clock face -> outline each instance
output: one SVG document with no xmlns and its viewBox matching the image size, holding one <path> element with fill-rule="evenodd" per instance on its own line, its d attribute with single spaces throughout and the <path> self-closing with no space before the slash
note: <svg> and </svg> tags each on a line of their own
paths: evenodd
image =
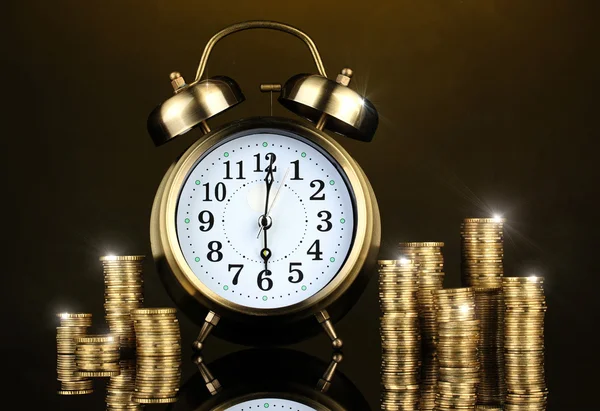
<svg viewBox="0 0 600 411">
<path fill-rule="evenodd" d="M 184 258 L 198 280 L 219 296 L 242 306 L 263 309 L 281 308 L 296 304 L 316 294 L 334 278 L 343 266 L 353 244 L 356 218 L 354 196 L 346 175 L 338 163 L 320 147 L 299 135 L 275 130 L 250 130 L 220 141 L 202 156 L 192 168 L 179 194 L 176 215 L 176 225 L 179 244 Z"/>
<path fill-rule="evenodd" d="M 227 408 L 224 411 L 240 411 L 265 410 L 296 411 L 317 411 L 317 409 L 292 400 L 275 398 L 262 398 L 245 401 Z"/>
</svg>

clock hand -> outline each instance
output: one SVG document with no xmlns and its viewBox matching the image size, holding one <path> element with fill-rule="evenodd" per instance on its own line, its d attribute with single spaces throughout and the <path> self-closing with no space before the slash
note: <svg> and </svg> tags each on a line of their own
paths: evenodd
<svg viewBox="0 0 600 411">
<path fill-rule="evenodd" d="M 271 251 L 268 247 L 267 236 L 268 225 L 267 212 L 268 214 L 269 197 L 270 191 L 274 180 L 273 173 L 273 167 L 274 157 L 272 154 L 270 157 L 270 163 L 267 169 L 267 174 L 265 178 L 266 187 L 265 206 L 265 211 L 260 221 L 261 229 L 264 230 L 264 246 L 261 252 L 261 256 L 263 259 L 265 266 L 265 273 L 268 268 L 268 261 L 271 255 Z"/>
<path fill-rule="evenodd" d="M 277 190 L 273 199 L 267 211 L 266 216 L 267 217 L 269 216 L 272 209 L 281 191 L 282 186 L 283 187 L 290 170 L 290 168 L 288 167 Z M 262 223 L 261 226 L 257 235 L 257 239 L 258 239 L 263 229 Z"/>
</svg>

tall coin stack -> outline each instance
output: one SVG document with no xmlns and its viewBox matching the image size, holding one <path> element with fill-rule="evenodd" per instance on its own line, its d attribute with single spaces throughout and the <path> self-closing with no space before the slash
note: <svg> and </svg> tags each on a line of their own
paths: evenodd
<svg viewBox="0 0 600 411">
<path fill-rule="evenodd" d="M 379 260 L 379 287 L 380 307 L 383 314 L 381 318 L 380 331 L 383 352 L 382 357 L 382 370 L 381 374 L 383 390 L 382 397 L 382 410 L 418 410 L 419 394 L 419 380 L 421 341 L 419 329 L 417 294 L 419 278 L 416 265 L 409 259 L 400 260 Z"/>
<path fill-rule="evenodd" d="M 181 373 L 181 343 L 179 323 L 175 315 L 177 310 L 170 308 L 140 308 L 131 311 L 136 333 L 137 363 L 135 390 L 132 398 L 136 403 L 143 404 L 171 403 L 176 402 L 179 389 Z"/>
<path fill-rule="evenodd" d="M 500 406 L 504 400 L 505 393 L 504 372 L 503 333 L 504 323 L 504 306 L 502 288 L 473 287 L 476 306 L 475 313 L 480 325 L 479 355 L 480 361 L 480 382 L 478 386 L 478 405 Z"/>
<path fill-rule="evenodd" d="M 135 335 L 133 323 L 129 311 L 143 306 L 143 267 L 144 256 L 104 256 L 99 258 L 103 265 L 105 285 L 105 306 L 106 319 L 112 335 L 119 336 L 122 347 L 135 347 Z"/>
<path fill-rule="evenodd" d="M 461 225 L 462 276 L 463 286 L 500 288 L 502 286 L 504 249 L 503 248 L 503 226 L 504 220 L 499 218 L 466 218 Z"/>
<path fill-rule="evenodd" d="M 462 277 L 463 285 L 474 287 L 476 292 L 476 303 L 477 317 L 480 321 L 481 333 L 480 346 L 481 372 L 480 370 L 481 382 L 478 389 L 478 404 L 497 405 L 502 404 L 505 392 L 504 380 L 503 335 L 503 313 L 504 309 L 502 295 L 503 259 L 504 255 L 503 242 L 503 232 L 504 218 L 465 218 L 461 226 L 462 270 Z M 488 293 L 485 289 L 492 289 Z"/>
<path fill-rule="evenodd" d="M 436 398 L 436 411 L 461 409 L 459 410 L 474 410 L 477 398 L 477 386 L 479 379 L 479 359 L 478 355 L 479 323 L 475 316 L 475 302 L 472 288 L 440 289 L 435 292 L 436 314 L 438 329 L 437 354 L 440 367 L 438 382 L 438 392 Z"/>
<path fill-rule="evenodd" d="M 111 335 L 88 335 L 74 339 L 77 344 L 75 352 L 76 356 L 77 371 L 76 375 L 83 377 L 111 377 L 119 374 L 119 359 L 120 355 L 119 346 L 119 338 Z"/>
<path fill-rule="evenodd" d="M 107 411 L 116 410 L 128 410 L 133 411 L 142 409 L 143 405 L 137 403 L 132 400 L 132 396 L 135 388 L 135 380 L 136 370 L 135 359 L 124 359 L 119 362 L 119 375 L 110 378 L 106 388 L 107 393 L 106 397 Z"/>
<path fill-rule="evenodd" d="M 442 251 L 443 242 L 405 242 L 399 244 L 400 255 L 403 257 L 413 261 L 418 267 L 419 286 L 418 293 L 419 314 L 421 335 L 425 346 L 432 347 L 435 345 L 436 333 L 436 323 L 433 291 L 443 288 L 444 272 L 444 263 Z"/>
<path fill-rule="evenodd" d="M 546 410 L 548 392 L 545 381 L 544 350 L 544 320 L 546 309 L 546 305 L 543 287 L 543 278 L 533 276 L 531 277 L 504 277 L 503 282 L 505 305 L 505 341 L 504 346 L 506 371 L 505 376 L 507 391 L 505 402 L 505 411 L 538 410 Z"/>
<path fill-rule="evenodd" d="M 61 385 L 58 395 L 76 395 L 89 394 L 93 392 L 93 382 L 89 379 L 75 375 L 77 368 L 75 355 L 76 345 L 75 338 L 86 335 L 88 329 L 92 323 L 92 314 L 82 313 L 62 313 L 57 315 L 60 320 L 60 325 L 57 329 L 57 378 Z"/>
</svg>

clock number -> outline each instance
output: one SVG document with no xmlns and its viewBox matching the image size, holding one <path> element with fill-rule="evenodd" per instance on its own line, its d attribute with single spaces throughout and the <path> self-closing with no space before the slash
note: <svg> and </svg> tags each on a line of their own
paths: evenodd
<svg viewBox="0 0 600 411">
<path fill-rule="evenodd" d="M 322 260 L 321 255 L 322 257 L 323 252 L 320 251 L 320 240 L 317 239 L 311 246 L 307 252 L 307 255 L 314 255 L 313 261 L 314 260 Z M 313 250 L 314 247 L 314 252 Z"/>
<path fill-rule="evenodd" d="M 299 165 L 300 161 L 298 160 L 290 162 L 294 165 L 294 177 L 289 180 L 302 180 L 304 179 L 299 176 Z"/>
<path fill-rule="evenodd" d="M 201 223 L 206 224 L 208 225 L 206 226 L 201 225 L 200 227 L 200 231 L 206 232 L 211 230 L 214 224 L 214 218 L 213 214 L 209 211 L 208 210 L 204 210 L 199 214 L 198 218 Z"/>
<path fill-rule="evenodd" d="M 236 162 L 237 166 L 238 164 L 238 177 L 235 178 L 241 180 L 246 179 L 243 175 L 243 161 Z M 231 175 L 230 174 L 230 170 L 231 166 L 230 165 L 230 161 L 225 161 L 224 163 L 226 167 L 224 180 L 225 179 L 232 179 Z"/>
<path fill-rule="evenodd" d="M 221 261 L 223 257 L 223 253 L 220 251 L 222 248 L 222 243 L 218 241 L 212 241 L 208 243 L 208 249 L 210 250 L 207 255 L 207 259 L 212 262 L 216 262 Z"/>
<path fill-rule="evenodd" d="M 294 276 L 293 275 L 288 277 L 289 282 L 294 283 L 298 283 L 302 281 L 303 279 L 303 274 L 301 270 L 293 268 L 296 266 L 301 266 L 302 264 L 303 263 L 296 262 L 294 263 L 290 263 L 289 266 L 289 272 L 292 273 L 298 273 L 298 279 L 294 280 Z"/>
<path fill-rule="evenodd" d="M 226 187 L 224 183 L 220 182 L 216 184 L 215 189 L 215 193 L 214 194 L 217 201 L 221 202 L 225 199 L 226 195 Z M 212 201 L 210 198 L 210 183 L 206 183 L 202 185 L 205 187 L 205 199 L 202 201 Z"/>
<path fill-rule="evenodd" d="M 237 271 L 234 276 L 232 282 L 233 285 L 237 285 L 239 276 L 244 266 L 245 265 L 239 264 L 229 264 L 228 267 L 228 272 L 231 272 L 232 268 L 237 269 Z"/>
<path fill-rule="evenodd" d="M 256 168 L 253 172 L 263 172 L 262 168 L 261 167 L 261 155 L 262 154 L 258 153 L 253 156 L 256 158 Z M 272 159 L 272 163 L 274 164 L 276 160 L 276 156 L 275 154 L 270 152 L 265 155 L 265 158 L 270 165 L 271 163 L 271 157 Z M 269 173 L 271 167 L 269 164 L 264 171 Z M 277 172 L 277 167 L 273 165 L 273 172 Z"/>
<path fill-rule="evenodd" d="M 269 278 L 267 277 L 271 275 L 271 270 L 262 270 L 259 274 L 257 280 L 257 284 L 259 288 L 263 291 L 269 291 L 273 286 L 273 281 Z"/>
<path fill-rule="evenodd" d="M 310 183 L 310 187 L 313 188 L 318 187 L 317 191 L 310 197 L 310 200 L 325 200 L 325 193 L 319 196 L 319 195 L 323 190 L 325 186 L 325 183 L 321 180 L 314 180 Z"/>
<path fill-rule="evenodd" d="M 325 227 L 323 227 L 320 223 L 317 227 L 317 230 L 322 232 L 326 232 L 332 229 L 332 224 L 330 220 L 332 216 L 331 212 L 324 210 L 317 213 L 317 216 L 322 219 L 322 222 L 326 223 Z"/>
</svg>

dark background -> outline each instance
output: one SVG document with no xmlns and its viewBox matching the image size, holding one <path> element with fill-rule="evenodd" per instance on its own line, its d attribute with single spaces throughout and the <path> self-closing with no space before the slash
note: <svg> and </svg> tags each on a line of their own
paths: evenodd
<svg viewBox="0 0 600 411">
<path fill-rule="evenodd" d="M 84 398 L 65 398 L 55 395 L 55 312 L 91 311 L 100 325 L 103 314 L 103 283 L 98 256 L 109 253 L 150 255 L 148 227 L 154 193 L 169 164 L 200 134 L 195 131 L 166 146 L 155 149 L 145 129 L 147 114 L 171 93 L 168 76 L 175 69 L 192 80 L 206 40 L 225 25 L 249 19 L 274 19 L 305 29 L 318 46 L 331 79 L 346 65 L 356 71 L 352 86 L 372 100 L 380 112 L 380 126 L 372 144 L 337 138 L 364 168 L 378 197 L 383 225 L 382 256 L 393 257 L 397 241 L 446 241 L 447 286 L 459 285 L 459 225 L 463 217 L 486 217 L 497 211 L 506 217 L 506 275 L 544 275 L 548 302 L 546 334 L 550 410 L 585 410 L 597 407 L 597 358 L 594 334 L 599 306 L 596 262 L 598 225 L 597 118 L 598 42 L 594 28 L 600 14 L 595 1 L 450 0 L 396 1 L 138 1 L 25 1 L 3 4 L 2 42 L 3 98 L 2 142 L 4 193 L 4 224 L 2 353 L 7 362 L 8 393 L 26 395 L 22 408 L 103 410 L 102 389 Z M 213 128 L 237 118 L 269 114 L 269 97 L 258 92 L 260 82 L 283 82 L 294 74 L 316 71 L 304 44 L 290 36 L 272 31 L 253 31 L 231 36 L 217 45 L 208 64 L 208 75 L 225 74 L 237 80 L 246 93 L 246 103 L 209 122 Z M 378 409 L 379 359 L 377 284 L 372 280 L 360 301 L 336 328 L 346 343 L 341 370 L 359 387 L 374 409 Z M 148 258 L 146 266 L 146 301 L 148 306 L 172 306 Z M 323 334 L 294 347 L 327 360 L 329 344 Z M 213 338 L 204 352 L 209 361 L 240 348 Z M 192 341 L 198 329 L 180 314 L 184 341 Z M 274 115 L 292 116 L 275 102 Z M 186 378 L 194 369 L 186 363 Z"/>
</svg>

